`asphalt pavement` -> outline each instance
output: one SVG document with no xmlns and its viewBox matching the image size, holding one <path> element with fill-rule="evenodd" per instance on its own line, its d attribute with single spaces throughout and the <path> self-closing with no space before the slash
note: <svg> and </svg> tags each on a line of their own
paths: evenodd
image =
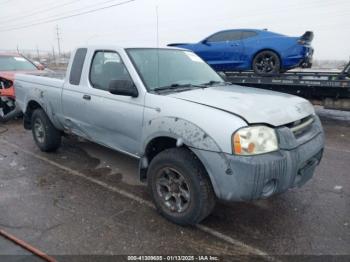
<svg viewBox="0 0 350 262">
<path fill-rule="evenodd" d="M 30 131 L 25 131 L 19 119 L 0 126 L 0 228 L 27 242 L 46 253 L 54 256 L 65 255 L 114 255 L 118 254 L 159 255 L 201 255 L 238 256 L 255 255 L 346 255 L 350 256 L 350 112 L 329 111 L 318 108 L 317 111 L 321 118 L 326 134 L 326 147 L 323 159 L 313 179 L 301 188 L 296 188 L 275 197 L 250 203 L 219 203 L 212 214 L 196 227 L 181 227 L 173 224 L 162 218 L 155 210 L 145 185 L 138 181 L 138 162 L 134 159 L 92 143 L 72 137 L 64 139 L 63 146 L 55 153 L 48 154 L 40 152 L 34 143 Z M 0 237 L 0 255 L 24 254 L 23 250 L 10 244 Z"/>
</svg>

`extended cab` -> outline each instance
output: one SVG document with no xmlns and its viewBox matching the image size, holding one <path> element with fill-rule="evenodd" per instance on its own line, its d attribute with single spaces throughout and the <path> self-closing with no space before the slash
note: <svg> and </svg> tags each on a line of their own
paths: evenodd
<svg viewBox="0 0 350 262">
<path fill-rule="evenodd" d="M 174 48 L 118 48 L 113 46 L 80 48 L 74 50 L 65 79 L 30 75 L 16 75 L 15 86 L 18 105 L 24 113 L 24 127 L 32 130 L 35 142 L 42 151 L 53 151 L 59 148 L 63 133 L 71 133 L 124 153 L 140 160 L 140 178 L 147 181 L 156 206 L 162 215 L 177 224 L 195 224 L 205 218 L 212 210 L 217 199 L 229 201 L 250 201 L 275 195 L 296 186 L 301 186 L 312 177 L 321 159 L 324 146 L 324 133 L 319 119 L 310 103 L 302 98 L 280 93 L 228 84 L 200 58 L 192 52 Z"/>
</svg>

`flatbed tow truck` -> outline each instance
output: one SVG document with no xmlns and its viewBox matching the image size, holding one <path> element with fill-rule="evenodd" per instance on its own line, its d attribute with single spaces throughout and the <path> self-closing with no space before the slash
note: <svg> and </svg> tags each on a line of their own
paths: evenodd
<svg viewBox="0 0 350 262">
<path fill-rule="evenodd" d="M 235 84 L 271 90 L 287 93 L 303 97 L 309 100 L 314 104 L 323 106 L 327 109 L 332 109 L 350 111 L 350 61 L 341 72 L 312 71 L 289 71 L 278 75 L 268 76 L 263 76 L 257 75 L 252 71 L 241 71 L 223 72 L 227 81 Z"/>
</svg>

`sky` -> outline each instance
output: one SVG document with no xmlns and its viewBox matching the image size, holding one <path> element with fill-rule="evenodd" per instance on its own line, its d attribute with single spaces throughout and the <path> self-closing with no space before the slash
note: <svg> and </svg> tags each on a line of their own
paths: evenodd
<svg viewBox="0 0 350 262">
<path fill-rule="evenodd" d="M 48 21 L 124 2 L 129 0 L 0 0 L 0 31 L 1 37 L 0 50 L 15 50 L 18 46 L 19 50 L 47 50 L 58 49 L 57 38 L 55 29 L 58 25 L 61 42 L 61 50 L 69 51 L 78 46 L 90 44 L 97 44 L 127 46 L 158 46 L 164 46 L 169 43 L 178 42 L 198 42 L 213 33 L 224 29 L 247 28 L 265 29 L 292 36 L 301 36 L 306 30 L 312 30 L 315 35 L 313 43 L 315 50 L 314 59 L 348 60 L 350 56 L 350 1 L 346 0 L 247 0 L 243 1 L 231 0 L 130 0 L 126 3 L 95 12 L 56 21 Z"/>
</svg>

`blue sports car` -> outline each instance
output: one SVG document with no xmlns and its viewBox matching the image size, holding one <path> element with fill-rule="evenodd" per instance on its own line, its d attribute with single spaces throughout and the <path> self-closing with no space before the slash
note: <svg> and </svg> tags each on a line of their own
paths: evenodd
<svg viewBox="0 0 350 262">
<path fill-rule="evenodd" d="M 169 44 L 169 46 L 175 46 L 192 50 L 216 70 L 219 71 L 236 71 L 251 70 L 260 75 L 271 75 L 280 73 L 296 67 L 311 67 L 312 63 L 313 48 L 310 46 L 313 39 L 313 32 L 308 31 L 300 37 L 291 37 L 265 30 L 243 29 L 235 29 L 233 30 L 227 30 L 218 32 L 206 38 L 198 43 L 192 44 L 176 43 L 178 44 Z"/>
</svg>

